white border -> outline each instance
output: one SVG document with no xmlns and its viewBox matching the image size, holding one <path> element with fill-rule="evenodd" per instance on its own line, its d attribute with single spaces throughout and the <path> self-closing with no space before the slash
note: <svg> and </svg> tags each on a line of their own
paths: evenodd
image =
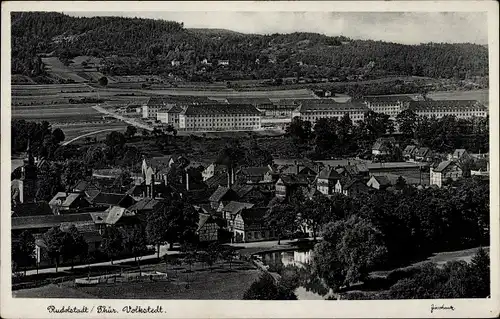
<svg viewBox="0 0 500 319">
<path fill-rule="evenodd" d="M 499 200 L 499 178 L 498 127 L 499 121 L 498 104 L 498 29 L 498 1 L 421 1 L 381 2 L 377 1 L 357 2 L 303 2 L 101 2 L 2 2 L 2 67 L 1 148 L 1 180 L 4 184 L 1 188 L 1 253 L 1 299 L 0 318 L 67 318 L 70 314 L 47 314 L 46 307 L 52 304 L 58 306 L 66 305 L 90 307 L 100 305 L 110 305 L 118 309 L 126 305 L 156 306 L 161 304 L 167 312 L 159 315 L 141 315 L 133 314 L 105 315 L 71 314 L 76 318 L 103 317 L 129 318 L 144 317 L 185 318 L 232 318 L 249 317 L 264 318 L 315 317 L 319 318 L 338 317 L 402 318 L 411 317 L 496 317 L 500 315 L 499 276 L 498 272 L 499 258 Z M 448 11 L 453 12 L 488 12 L 490 74 L 490 146 L 491 180 L 490 184 L 491 230 L 491 240 L 490 253 L 492 262 L 491 281 L 492 294 L 490 299 L 479 300 L 469 299 L 437 300 L 371 301 L 293 301 L 289 302 L 239 301 L 149 300 L 48 299 L 14 299 L 11 294 L 10 259 L 10 188 L 8 184 L 10 177 L 10 19 L 10 11 L 184 11 L 332 11 L 375 12 L 379 11 L 406 12 L 418 11 L 423 12 Z M 437 311 L 430 313 L 430 305 L 453 305 L 456 310 L 451 312 Z"/>
</svg>

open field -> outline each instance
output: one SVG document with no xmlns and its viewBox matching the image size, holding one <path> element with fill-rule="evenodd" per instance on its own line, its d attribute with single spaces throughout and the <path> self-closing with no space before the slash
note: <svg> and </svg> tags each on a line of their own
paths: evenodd
<svg viewBox="0 0 500 319">
<path fill-rule="evenodd" d="M 485 89 L 483 90 L 459 91 L 452 91 L 430 92 L 427 96 L 430 98 L 436 100 L 477 100 L 485 105 L 489 105 L 489 90 Z"/>
<path fill-rule="evenodd" d="M 75 287 L 71 280 L 58 285 L 51 284 L 46 286 L 29 289 L 15 290 L 12 295 L 21 298 L 88 298 L 111 299 L 117 298 L 124 299 L 208 299 L 242 300 L 244 293 L 255 280 L 259 277 L 260 273 L 252 264 L 240 261 L 234 261 L 231 266 L 227 263 L 217 263 L 210 271 L 206 266 L 196 263 L 189 272 L 189 266 L 174 267 L 170 266 L 166 269 L 165 264 L 150 265 L 142 266 L 142 271 L 149 272 L 167 272 L 168 276 L 166 280 L 154 281 L 118 282 L 85 287 Z"/>
<path fill-rule="evenodd" d="M 53 126 L 62 129 L 65 135 L 65 140 L 68 141 L 74 138 L 87 133 L 113 128 L 117 130 L 122 132 L 126 129 L 127 125 L 121 122 L 111 122 L 104 121 L 100 122 L 95 122 L 87 124 L 86 123 L 68 124 L 70 125 L 58 124 Z M 92 138 L 96 137 L 95 138 L 99 139 L 106 136 L 111 131 L 107 131 L 93 135 L 92 134 Z"/>
</svg>

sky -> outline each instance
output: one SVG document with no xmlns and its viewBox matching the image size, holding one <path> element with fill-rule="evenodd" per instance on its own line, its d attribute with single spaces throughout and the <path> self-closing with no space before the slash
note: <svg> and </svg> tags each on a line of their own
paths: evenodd
<svg viewBox="0 0 500 319">
<path fill-rule="evenodd" d="M 487 14 L 483 12 L 275 12 L 237 12 L 223 11 L 201 12 L 163 12 L 64 12 L 73 16 L 114 16 L 137 17 L 170 20 L 184 23 L 185 28 L 218 28 L 227 29 L 244 33 L 270 34 L 275 33 L 310 32 L 325 34 L 331 36 L 341 35 L 355 39 L 378 40 L 408 44 L 435 42 L 488 44 L 488 31 Z"/>
</svg>

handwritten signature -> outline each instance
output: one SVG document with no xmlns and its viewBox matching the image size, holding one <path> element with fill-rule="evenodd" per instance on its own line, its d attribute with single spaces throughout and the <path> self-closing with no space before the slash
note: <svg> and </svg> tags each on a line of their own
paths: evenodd
<svg viewBox="0 0 500 319">
<path fill-rule="evenodd" d="M 430 312 L 433 313 L 435 309 L 436 310 L 450 310 L 454 311 L 455 309 L 452 305 L 448 306 L 442 305 L 438 305 L 440 306 L 432 304 L 431 307 L 431 308 Z"/>
</svg>

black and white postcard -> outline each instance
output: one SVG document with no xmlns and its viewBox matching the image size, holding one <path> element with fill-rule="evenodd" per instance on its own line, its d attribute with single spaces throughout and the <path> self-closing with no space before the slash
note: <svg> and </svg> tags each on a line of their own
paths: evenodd
<svg viewBox="0 0 500 319">
<path fill-rule="evenodd" d="M 1 316 L 7 318 L 111 318 L 428 317 L 497 317 L 500 313 L 498 163 L 498 3 L 493 1 L 327 2 L 43 2 L 21 1 L 2 3 L 2 162 Z"/>
</svg>

